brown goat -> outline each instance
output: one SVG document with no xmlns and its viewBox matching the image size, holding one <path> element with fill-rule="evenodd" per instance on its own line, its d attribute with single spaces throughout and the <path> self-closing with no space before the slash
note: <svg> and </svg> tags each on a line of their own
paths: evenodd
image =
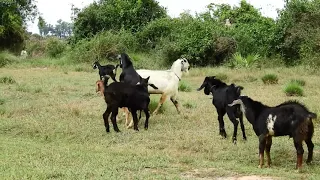
<svg viewBox="0 0 320 180">
<path fill-rule="evenodd" d="M 104 84 L 103 80 L 99 80 L 97 81 L 96 82 L 96 94 L 98 91 L 100 95 L 103 96 L 104 94 L 104 86 L 103 82 Z"/>
</svg>

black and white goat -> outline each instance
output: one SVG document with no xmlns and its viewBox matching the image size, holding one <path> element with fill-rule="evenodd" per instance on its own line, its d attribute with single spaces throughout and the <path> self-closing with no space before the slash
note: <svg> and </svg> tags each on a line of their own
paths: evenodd
<svg viewBox="0 0 320 180">
<path fill-rule="evenodd" d="M 270 151 L 272 143 L 272 137 L 283 136 L 288 136 L 293 138 L 294 144 L 297 154 L 296 169 L 301 170 L 302 166 L 302 162 L 304 150 L 302 144 L 303 141 L 305 141 L 307 145 L 308 149 L 308 153 L 307 164 L 311 163 L 313 156 L 313 151 L 314 145 L 312 141 L 312 137 L 314 132 L 314 128 L 312 120 L 318 116 L 314 113 L 310 112 L 305 106 L 300 103 L 296 101 L 288 101 L 274 107 L 270 107 L 252 99 L 246 96 L 240 96 L 238 99 L 233 101 L 229 106 L 240 105 L 242 111 L 245 115 L 248 120 L 252 125 L 255 133 L 259 138 L 259 167 L 261 168 L 264 163 L 264 151 L 266 151 L 267 159 L 267 166 L 270 167 L 271 160 L 270 157 Z"/>
<path fill-rule="evenodd" d="M 104 86 L 104 95 L 105 101 L 107 105 L 107 108 L 103 116 L 106 132 L 110 132 L 109 127 L 108 118 L 111 112 L 111 119 L 113 127 L 116 132 L 120 132 L 117 125 L 116 121 L 116 117 L 118 113 L 118 108 L 125 107 L 129 109 L 131 113 L 133 118 L 133 122 L 134 130 L 138 131 L 138 125 L 137 110 L 143 110 L 146 116 L 146 119 L 144 127 L 146 129 L 148 129 L 148 121 L 150 116 L 148 107 L 150 102 L 149 94 L 147 89 L 149 77 L 145 79 L 140 77 L 139 85 L 132 85 L 127 83 L 119 82 L 113 82 L 108 86 L 107 84 L 108 78 L 105 79 Z"/>
<path fill-rule="evenodd" d="M 228 116 L 230 120 L 233 124 L 234 125 L 233 138 L 233 143 L 236 144 L 237 138 L 237 133 L 238 123 L 237 117 L 239 119 L 242 132 L 243 136 L 243 139 L 246 140 L 245 128 L 243 122 L 243 115 L 239 108 L 241 108 L 239 106 L 233 107 L 228 106 L 228 104 L 233 102 L 233 100 L 237 99 L 240 95 L 243 88 L 242 86 L 237 86 L 233 84 L 229 85 L 228 85 L 220 80 L 215 78 L 215 76 L 209 76 L 204 79 L 204 80 L 201 86 L 196 90 L 201 91 L 204 87 L 204 93 L 208 96 L 211 92 L 213 96 L 212 103 L 215 107 L 218 114 L 219 128 L 220 132 L 219 134 L 226 139 L 227 135 L 225 130 L 223 116 L 227 113 Z"/>
<path fill-rule="evenodd" d="M 92 66 L 93 66 L 93 69 L 97 69 L 97 68 L 99 69 L 99 73 L 100 79 L 101 80 L 107 76 L 110 76 L 114 82 L 117 82 L 116 78 L 115 80 L 116 74 L 116 73 L 118 65 L 115 66 L 110 64 L 103 66 L 97 61 L 95 62 L 94 62 Z"/>
</svg>

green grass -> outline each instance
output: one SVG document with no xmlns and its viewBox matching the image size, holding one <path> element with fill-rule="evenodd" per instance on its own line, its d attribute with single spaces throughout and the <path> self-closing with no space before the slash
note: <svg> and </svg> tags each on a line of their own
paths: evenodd
<svg viewBox="0 0 320 180">
<path fill-rule="evenodd" d="M 287 96 L 303 96 L 303 92 L 304 94 L 302 86 L 300 85 L 301 84 L 295 81 L 291 81 L 285 86 L 284 91 Z"/>
<path fill-rule="evenodd" d="M 0 84 L 0 96 L 6 102 L 0 106 L 0 169 L 1 179 L 202 179 L 214 179 L 233 176 L 237 177 L 252 175 L 282 179 L 320 179 L 320 136 L 317 135 L 320 129 L 320 123 L 315 123 L 314 150 L 314 163 L 308 167 L 305 163 L 307 150 L 305 145 L 304 165 L 302 173 L 296 173 L 295 168 L 296 153 L 292 140 L 287 137 L 281 137 L 273 138 L 273 144 L 271 150 L 272 168 L 258 169 L 258 140 L 247 120 L 244 120 L 248 141 L 244 142 L 241 137 L 240 126 L 238 130 L 238 144 L 233 146 L 231 137 L 234 125 L 224 116 L 226 130 L 228 135 L 227 139 L 222 139 L 219 135 L 219 129 L 216 111 L 209 96 L 197 91 L 179 92 L 178 99 L 182 114 L 178 114 L 172 102 L 168 99 L 164 104 L 159 114 L 150 117 L 149 130 L 143 130 L 144 115 L 139 123 L 139 133 L 125 127 L 121 110 L 119 111 L 122 121 L 118 123 L 121 133 L 115 133 L 111 124 L 111 132 L 106 134 L 102 115 L 106 107 L 103 98 L 95 93 L 95 81 L 99 78 L 96 71 L 76 71 L 74 66 L 39 68 L 27 66 L 12 66 L 0 69 L 0 77 L 11 77 L 20 82 L 12 85 Z M 240 83 L 244 88 L 243 93 L 270 106 L 279 104 L 289 99 L 282 91 L 283 82 L 289 82 L 294 76 L 306 80 L 305 96 L 293 98 L 302 102 L 313 112 L 319 114 L 320 110 L 319 103 L 320 98 L 318 90 L 320 87 L 318 74 L 311 74 L 303 69 L 297 68 L 279 68 L 262 70 L 236 69 L 231 70 L 224 67 L 217 68 L 192 68 L 188 76 L 182 76 L 184 80 L 192 90 L 199 87 L 205 76 L 220 73 L 227 74 L 229 82 L 233 82 L 236 78 L 245 79 Z M 245 81 L 246 77 L 262 77 L 266 71 L 279 72 L 279 83 L 272 86 L 265 85 L 260 81 Z M 161 95 L 150 95 L 151 99 L 150 108 L 151 112 L 156 108 Z"/>
<path fill-rule="evenodd" d="M 178 90 L 184 92 L 191 92 L 192 90 L 190 86 L 186 81 L 183 80 L 179 82 L 179 85 Z"/>
<path fill-rule="evenodd" d="M 13 84 L 17 82 L 10 76 L 3 76 L 1 77 L 0 78 L 0 83 L 9 84 Z"/>
<path fill-rule="evenodd" d="M 296 83 L 301 86 L 305 86 L 306 83 L 305 80 L 299 79 L 293 79 L 289 82 L 292 83 Z"/>
<path fill-rule="evenodd" d="M 261 78 L 264 84 L 277 84 L 278 82 L 278 76 L 275 74 L 267 74 L 265 75 Z"/>
</svg>

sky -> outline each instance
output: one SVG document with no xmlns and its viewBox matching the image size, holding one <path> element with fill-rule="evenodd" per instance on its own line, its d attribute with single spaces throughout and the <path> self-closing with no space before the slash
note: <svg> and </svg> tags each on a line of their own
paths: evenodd
<svg viewBox="0 0 320 180">
<path fill-rule="evenodd" d="M 73 4 L 79 8 L 83 8 L 87 6 L 95 0 L 57 0 L 53 1 L 45 0 L 37 0 L 37 6 L 40 13 L 47 23 L 55 25 L 57 20 L 61 19 L 64 21 L 70 22 L 71 10 L 71 4 Z M 168 14 L 172 17 L 178 17 L 180 13 L 184 12 L 185 10 L 189 10 L 193 14 L 196 12 L 202 12 L 206 10 L 206 6 L 211 3 L 223 3 L 233 5 L 239 5 L 240 0 L 157 0 L 161 6 L 166 7 Z M 261 8 L 261 13 L 265 16 L 267 16 L 275 19 L 277 16 L 277 9 L 283 8 L 284 4 L 284 0 L 246 0 L 256 8 Z M 28 31 L 35 33 L 39 33 L 37 25 L 37 18 L 34 23 L 30 22 L 28 24 Z"/>
</svg>

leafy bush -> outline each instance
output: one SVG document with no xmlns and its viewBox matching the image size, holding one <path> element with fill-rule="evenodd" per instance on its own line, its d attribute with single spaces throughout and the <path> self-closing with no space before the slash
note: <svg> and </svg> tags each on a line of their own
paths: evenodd
<svg viewBox="0 0 320 180">
<path fill-rule="evenodd" d="M 296 83 L 301 86 L 305 86 L 306 82 L 304 80 L 300 79 L 293 79 L 289 82 L 292 83 Z"/>
<path fill-rule="evenodd" d="M 303 96 L 303 88 L 296 82 L 290 82 L 285 86 L 284 91 L 287 96 Z"/>
<path fill-rule="evenodd" d="M 278 79 L 277 75 L 273 74 L 267 74 L 263 76 L 262 79 L 263 83 L 266 84 L 277 84 L 278 83 Z"/>
<path fill-rule="evenodd" d="M 187 92 L 191 92 L 192 89 L 191 88 L 189 84 L 184 81 L 180 81 L 179 84 L 178 90 L 180 91 Z"/>
<path fill-rule="evenodd" d="M 4 51 L 5 52 L 0 52 L 0 68 L 12 63 L 17 62 L 19 61 L 17 57 L 13 55 L 8 52 Z"/>
<path fill-rule="evenodd" d="M 0 83 L 9 84 L 13 84 L 17 82 L 10 76 L 5 76 L 0 78 Z"/>
<path fill-rule="evenodd" d="M 77 62 L 87 62 L 91 63 L 94 61 L 107 58 L 112 59 L 116 59 L 115 57 L 121 52 L 127 51 L 129 50 L 134 51 L 138 47 L 136 39 L 131 33 L 124 31 L 117 32 L 108 31 L 100 33 L 95 36 L 89 40 L 82 40 L 77 43 L 70 52 L 70 58 Z"/>
<path fill-rule="evenodd" d="M 246 68 L 251 67 L 256 64 L 256 63 L 260 58 L 261 57 L 257 54 L 252 55 L 250 53 L 246 58 L 241 55 L 241 54 L 237 52 L 238 53 L 233 54 L 233 58 L 230 63 L 230 67 L 234 68 L 235 67 L 244 67 Z"/>
<path fill-rule="evenodd" d="M 166 13 L 165 8 L 159 5 L 158 1 L 152 0 L 126 1 L 112 0 L 95 2 L 91 4 L 87 7 L 82 10 L 77 16 L 77 18 L 74 23 L 74 37 L 76 40 L 76 42 L 84 38 L 92 37 L 100 32 L 105 30 L 107 31 L 111 30 L 118 31 L 122 29 L 127 30 L 131 32 L 136 32 L 153 20 L 165 17 Z"/>
<path fill-rule="evenodd" d="M 66 48 L 66 42 L 64 42 L 61 40 L 57 38 L 49 38 L 48 40 L 47 38 L 46 52 L 50 57 L 55 58 L 59 57 L 64 52 Z"/>
</svg>

